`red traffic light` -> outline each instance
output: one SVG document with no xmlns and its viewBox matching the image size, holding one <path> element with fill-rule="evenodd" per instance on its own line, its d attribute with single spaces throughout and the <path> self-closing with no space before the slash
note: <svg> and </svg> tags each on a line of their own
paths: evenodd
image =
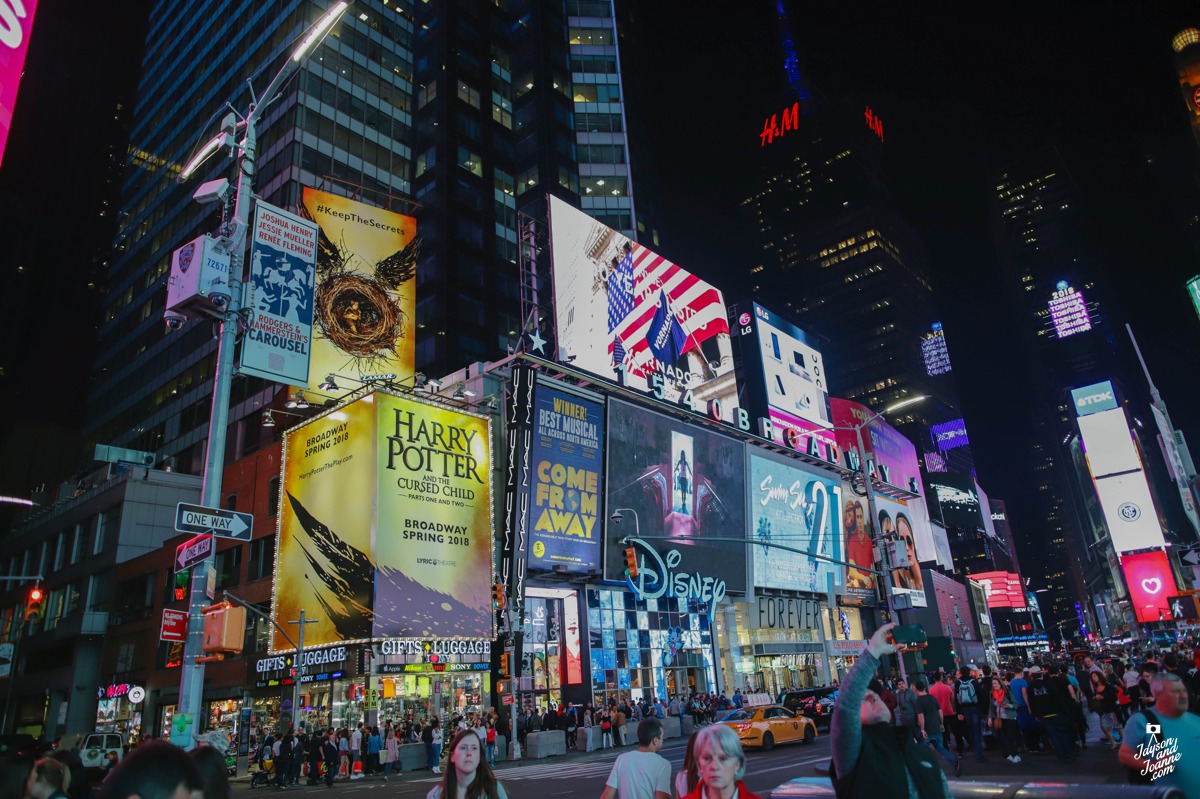
<svg viewBox="0 0 1200 799">
<path fill-rule="evenodd" d="M 43 591 L 39 588 L 32 588 L 29 594 L 29 601 L 40 601 L 43 597 Z"/>
<path fill-rule="evenodd" d="M 636 579 L 638 575 L 638 570 L 636 552 L 633 547 L 627 547 L 624 551 L 627 575 L 632 579 Z"/>
</svg>

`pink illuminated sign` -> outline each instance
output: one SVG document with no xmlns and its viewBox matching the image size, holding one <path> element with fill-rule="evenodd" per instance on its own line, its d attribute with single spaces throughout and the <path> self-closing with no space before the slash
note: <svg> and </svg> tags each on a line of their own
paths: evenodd
<svg viewBox="0 0 1200 799">
<path fill-rule="evenodd" d="M 4 148 L 11 122 L 36 7 L 37 0 L 0 0 L 0 163 L 3 159 Z"/>
<path fill-rule="evenodd" d="M 1089 311 L 1083 294 L 1072 287 L 1064 281 L 1059 281 L 1048 305 L 1052 322 L 1058 338 L 1062 338 L 1092 329 L 1092 323 Z"/>
</svg>

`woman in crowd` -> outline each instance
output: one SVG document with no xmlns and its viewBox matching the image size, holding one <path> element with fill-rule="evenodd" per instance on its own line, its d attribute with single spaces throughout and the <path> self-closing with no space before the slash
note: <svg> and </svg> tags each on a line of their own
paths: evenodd
<svg viewBox="0 0 1200 799">
<path fill-rule="evenodd" d="M 425 799 L 507 799 L 507 794 L 482 756 L 482 748 L 479 737 L 472 729 L 457 731 L 449 744 L 449 756 L 446 771 L 441 782 L 430 790 Z"/>
<path fill-rule="evenodd" d="M 731 727 L 723 724 L 717 724 L 706 727 L 695 734 L 695 758 L 700 780 L 685 799 L 761 799 L 746 788 L 741 780 L 745 771 L 745 755 L 736 733 Z"/>
<path fill-rule="evenodd" d="M 494 718 L 489 718 L 485 724 L 484 737 L 486 756 L 487 761 L 490 767 L 495 768 L 495 756 L 497 741 L 497 733 Z"/>
<path fill-rule="evenodd" d="M 349 730 L 344 726 L 338 733 L 339 772 L 336 776 L 337 779 L 349 779 L 351 772 L 351 768 L 349 748 Z"/>
<path fill-rule="evenodd" d="M 1098 714 L 1102 731 L 1111 750 L 1116 750 L 1120 748 L 1120 744 L 1114 736 L 1114 731 L 1119 729 L 1117 718 L 1118 699 L 1116 689 L 1100 672 L 1091 672 L 1090 676 L 1092 695 L 1089 705 L 1089 710 Z"/>
<path fill-rule="evenodd" d="M 693 734 L 688 740 L 685 751 L 685 755 L 680 772 L 676 775 L 675 786 L 676 799 L 683 799 L 695 789 L 699 781 L 698 765 L 695 759 L 695 745 L 698 734 Z"/>
<path fill-rule="evenodd" d="M 992 677 L 989 699 L 989 721 L 1006 759 L 1015 764 L 1020 762 L 1018 751 L 1018 730 L 1016 701 L 1011 692 L 1008 681 L 998 673 Z"/>
<path fill-rule="evenodd" d="M 396 728 L 388 726 L 383 749 L 381 751 L 381 759 L 383 763 L 383 780 L 388 782 L 388 776 L 394 765 L 397 774 L 402 773 L 399 757 L 399 744 Z"/>
<path fill-rule="evenodd" d="M 25 787 L 25 796 L 29 799 L 67 799 L 66 793 L 70 785 L 70 772 L 62 762 L 48 758 L 44 758 L 37 761 L 29 772 Z"/>
</svg>

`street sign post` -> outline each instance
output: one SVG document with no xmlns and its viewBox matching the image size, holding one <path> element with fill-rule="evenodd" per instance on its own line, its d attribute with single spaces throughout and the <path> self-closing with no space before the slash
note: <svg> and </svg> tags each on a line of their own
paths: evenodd
<svg viewBox="0 0 1200 799">
<path fill-rule="evenodd" d="M 185 503 L 178 503 L 175 524 L 176 531 L 186 533 L 208 533 L 220 537 L 244 541 L 251 541 L 254 516 L 246 513 Z"/>
<path fill-rule="evenodd" d="M 160 640 L 174 642 L 185 642 L 187 635 L 188 612 L 164 608 L 160 633 Z"/>
<path fill-rule="evenodd" d="M 196 565 L 208 559 L 214 553 L 214 537 L 210 534 L 201 534 L 176 547 L 175 569 L 177 573 Z"/>
</svg>

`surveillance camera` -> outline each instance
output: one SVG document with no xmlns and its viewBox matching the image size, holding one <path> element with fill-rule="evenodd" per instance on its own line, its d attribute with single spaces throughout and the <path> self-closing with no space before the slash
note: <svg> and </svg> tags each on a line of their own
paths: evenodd
<svg viewBox="0 0 1200 799">
<path fill-rule="evenodd" d="M 173 330 L 177 330 L 181 328 L 186 320 L 186 316 L 173 311 L 166 311 L 164 314 L 164 318 L 169 329 Z"/>
<path fill-rule="evenodd" d="M 231 300 L 230 295 L 223 293 L 214 292 L 210 294 L 210 300 L 213 306 L 218 309 L 225 309 L 229 304 Z"/>
<path fill-rule="evenodd" d="M 193 195 L 193 199 L 200 204 L 207 204 L 217 202 L 225 202 L 230 194 L 230 185 L 227 179 L 223 178 L 203 183 L 196 191 Z"/>
<path fill-rule="evenodd" d="M 609 518 L 615 524 L 619 524 L 623 521 L 623 516 L 617 513 L 613 513 Z"/>
</svg>

